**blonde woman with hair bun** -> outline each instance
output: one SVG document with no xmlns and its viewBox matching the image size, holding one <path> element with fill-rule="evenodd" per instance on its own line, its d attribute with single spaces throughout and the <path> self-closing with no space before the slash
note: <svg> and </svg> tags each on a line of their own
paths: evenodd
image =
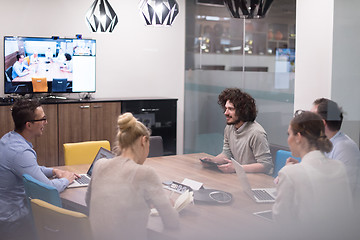
<svg viewBox="0 0 360 240">
<path fill-rule="evenodd" d="M 179 224 L 178 212 L 171 206 L 170 201 L 163 189 L 160 179 L 154 170 L 150 167 L 142 165 L 145 161 L 149 152 L 149 140 L 150 132 L 141 122 L 137 121 L 131 113 L 124 113 L 118 117 L 118 128 L 116 146 L 116 151 L 118 156 L 112 159 L 101 159 L 96 162 L 86 196 L 86 201 L 89 208 L 89 216 L 93 232 L 95 239 L 147 239 L 147 225 L 150 212 L 150 206 L 154 206 L 158 211 L 166 228 L 177 228 Z"/>
</svg>

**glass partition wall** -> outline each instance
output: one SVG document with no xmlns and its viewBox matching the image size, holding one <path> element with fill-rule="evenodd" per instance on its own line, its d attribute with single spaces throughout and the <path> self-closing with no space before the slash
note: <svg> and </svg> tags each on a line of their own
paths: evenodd
<svg viewBox="0 0 360 240">
<path fill-rule="evenodd" d="M 227 8 L 223 5 L 207 4 L 200 4 L 195 0 L 187 0 L 186 5 L 186 55 L 185 86 L 185 115 L 184 138 L 184 153 L 204 152 L 215 155 L 222 151 L 223 139 L 223 132 L 225 125 L 225 119 L 222 108 L 217 104 L 217 98 L 221 91 L 228 87 L 238 87 L 249 93 L 255 98 L 258 110 L 257 120 L 267 132 L 269 141 L 271 145 L 287 147 L 287 128 L 293 112 L 294 92 L 295 54 L 295 0 L 275 0 L 264 19 L 236 19 L 231 17 Z"/>
</svg>

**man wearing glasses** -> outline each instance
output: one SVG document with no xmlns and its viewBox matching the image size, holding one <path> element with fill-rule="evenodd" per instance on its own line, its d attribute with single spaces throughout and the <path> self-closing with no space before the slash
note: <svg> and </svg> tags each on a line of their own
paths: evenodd
<svg viewBox="0 0 360 240">
<path fill-rule="evenodd" d="M 41 136 L 47 121 L 45 114 L 43 109 L 37 101 L 25 100 L 19 100 L 12 106 L 12 115 L 15 126 L 15 130 L 4 135 L 0 140 L 0 234 L 6 237 L 3 239 L 32 239 L 31 224 L 29 210 L 27 205 L 23 183 L 22 175 L 26 173 L 38 180 L 48 185 L 54 186 L 59 192 L 63 191 L 78 175 L 67 171 L 39 166 L 37 162 L 37 156 L 31 142 L 37 137 Z M 49 177 L 55 177 L 51 181 Z"/>
</svg>

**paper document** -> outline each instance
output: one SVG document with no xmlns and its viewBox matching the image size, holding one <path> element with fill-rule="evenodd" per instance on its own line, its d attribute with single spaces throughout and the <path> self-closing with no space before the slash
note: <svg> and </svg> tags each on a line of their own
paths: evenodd
<svg viewBox="0 0 360 240">
<path fill-rule="evenodd" d="M 187 190 L 179 196 L 175 202 L 174 205 L 175 210 L 178 212 L 182 211 L 183 209 L 191 203 L 192 203 L 194 199 L 193 196 L 193 191 L 189 191 Z M 152 216 L 158 216 L 159 214 L 157 210 L 158 209 L 152 208 L 150 214 Z"/>
<path fill-rule="evenodd" d="M 195 181 L 196 180 L 190 180 L 192 179 L 185 178 L 182 182 L 182 184 L 186 185 L 190 187 L 194 190 L 199 190 L 203 185 L 203 183 Z"/>
</svg>

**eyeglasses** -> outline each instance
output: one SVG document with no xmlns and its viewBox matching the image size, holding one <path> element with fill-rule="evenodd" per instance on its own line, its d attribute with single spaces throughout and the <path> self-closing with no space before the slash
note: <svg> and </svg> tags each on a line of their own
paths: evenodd
<svg viewBox="0 0 360 240">
<path fill-rule="evenodd" d="M 47 119 L 45 116 L 44 118 L 35 120 L 31 120 L 28 122 L 36 122 L 47 121 Z"/>
<path fill-rule="evenodd" d="M 300 115 L 305 112 L 307 111 L 304 110 L 296 110 L 294 114 L 295 117 Z"/>
</svg>

